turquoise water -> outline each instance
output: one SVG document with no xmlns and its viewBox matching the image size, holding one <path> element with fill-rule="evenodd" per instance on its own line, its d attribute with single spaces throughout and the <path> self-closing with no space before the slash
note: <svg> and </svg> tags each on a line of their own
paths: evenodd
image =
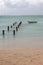
<svg viewBox="0 0 43 65">
<path fill-rule="evenodd" d="M 7 28 L 8 24 L 10 27 L 14 22 L 18 22 L 17 23 L 21 21 L 22 21 L 22 24 L 19 29 L 18 32 L 16 32 L 15 38 L 21 38 L 26 37 L 24 38 L 29 37 L 43 37 L 43 16 L 0 16 L 0 38 L 3 38 L 2 33 L 3 28 L 5 31 L 5 38 L 10 38 L 14 37 L 13 34 L 13 29 L 15 29 L 15 28 L 14 26 L 11 30 L 11 27 L 9 32 L 7 32 Z M 28 24 L 28 21 L 37 21 L 37 24 Z"/>
</svg>

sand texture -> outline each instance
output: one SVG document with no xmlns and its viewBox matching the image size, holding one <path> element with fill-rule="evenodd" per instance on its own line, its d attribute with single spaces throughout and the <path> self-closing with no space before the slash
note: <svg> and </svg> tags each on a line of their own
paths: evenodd
<svg viewBox="0 0 43 65">
<path fill-rule="evenodd" d="M 37 50 L 39 49 L 26 50 L 28 49 L 24 50 L 0 50 L 0 65 L 43 65 L 43 49 Z"/>
</svg>

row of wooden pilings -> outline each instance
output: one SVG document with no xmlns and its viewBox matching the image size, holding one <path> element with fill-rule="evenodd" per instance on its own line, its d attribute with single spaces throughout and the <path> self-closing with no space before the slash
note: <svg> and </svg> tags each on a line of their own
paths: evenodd
<svg viewBox="0 0 43 65">
<path fill-rule="evenodd" d="M 17 23 L 16 30 L 14 28 L 13 31 L 13 35 L 15 35 L 16 31 L 18 31 L 18 30 L 22 23 L 22 20 L 21 23 L 20 21 L 18 25 L 17 22 L 13 23 L 13 25 L 11 25 L 11 27 L 12 29 L 14 25 L 15 26 Z M 9 33 L 10 29 L 10 26 L 7 26 L 7 30 Z M 5 33 L 5 30 L 2 30 L 2 34 L 4 37 Z"/>
</svg>

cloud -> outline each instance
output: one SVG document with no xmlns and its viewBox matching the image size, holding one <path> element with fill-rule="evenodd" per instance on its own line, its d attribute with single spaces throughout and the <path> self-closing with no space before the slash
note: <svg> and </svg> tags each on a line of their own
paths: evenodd
<svg viewBox="0 0 43 65">
<path fill-rule="evenodd" d="M 38 5 L 39 3 L 43 3 L 43 0 L 25 0 L 31 4 L 36 5 Z"/>
<path fill-rule="evenodd" d="M 3 0 L 0 0 L 0 8 L 3 8 L 4 6 L 5 5 Z"/>
<path fill-rule="evenodd" d="M 43 0 L 0 0 L 0 15 L 36 15 L 43 14 Z"/>
</svg>

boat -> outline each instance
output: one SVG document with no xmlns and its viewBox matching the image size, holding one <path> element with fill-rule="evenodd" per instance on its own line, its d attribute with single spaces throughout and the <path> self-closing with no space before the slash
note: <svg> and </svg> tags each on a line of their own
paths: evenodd
<svg viewBox="0 0 43 65">
<path fill-rule="evenodd" d="M 37 21 L 28 21 L 29 24 L 37 23 Z"/>
</svg>

